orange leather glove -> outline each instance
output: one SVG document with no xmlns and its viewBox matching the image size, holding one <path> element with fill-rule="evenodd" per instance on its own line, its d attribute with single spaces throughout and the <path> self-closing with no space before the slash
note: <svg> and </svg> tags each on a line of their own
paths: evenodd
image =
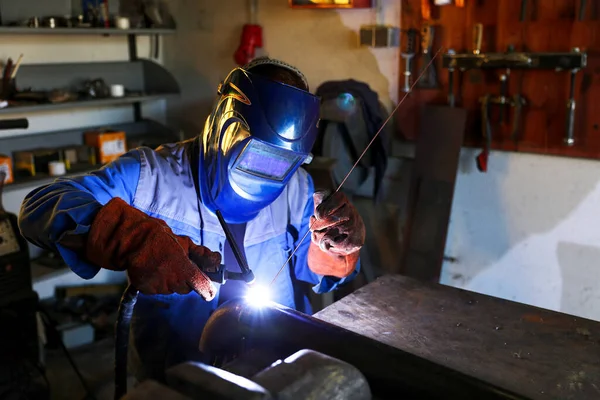
<svg viewBox="0 0 600 400">
<path fill-rule="evenodd" d="M 311 241 L 308 254 L 308 264 L 310 269 L 317 274 L 341 278 L 346 277 L 354 271 L 359 258 L 360 250 L 365 240 L 365 228 L 363 220 L 356 209 L 342 192 L 337 192 L 327 199 L 329 193 L 324 191 L 314 192 L 314 214 L 310 219 Z"/>
<path fill-rule="evenodd" d="M 221 263 L 221 255 L 205 247 L 194 244 L 190 238 L 175 235 L 164 221 L 151 217 L 131 206 L 119 198 L 114 198 L 102 207 L 94 219 L 86 241 L 85 256 L 91 262 L 105 269 L 122 271 L 126 270 L 132 285 L 145 294 L 188 294 L 192 289 L 209 302 L 216 296 L 216 289 L 208 277 L 199 268 L 213 268 Z"/>
</svg>

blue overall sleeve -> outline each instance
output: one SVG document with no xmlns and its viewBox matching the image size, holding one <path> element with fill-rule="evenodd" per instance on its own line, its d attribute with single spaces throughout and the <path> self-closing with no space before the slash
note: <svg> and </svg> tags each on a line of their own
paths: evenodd
<svg viewBox="0 0 600 400">
<path fill-rule="evenodd" d="M 314 192 L 314 184 L 312 178 L 308 176 L 308 199 L 304 209 L 301 228 L 299 230 L 299 236 L 294 245 L 294 249 L 300 243 L 295 255 L 295 275 L 300 280 L 314 284 L 313 289 L 314 292 L 320 294 L 334 290 L 339 286 L 354 279 L 360 271 L 360 258 L 355 269 L 348 277 L 340 278 L 329 276 L 325 276 L 317 274 L 311 271 L 308 265 L 308 251 L 311 241 L 310 232 L 301 244 L 300 241 L 309 229 L 310 225 L 310 218 L 314 212 L 314 203 L 312 195 Z"/>
<path fill-rule="evenodd" d="M 113 198 L 118 197 L 131 204 L 135 194 L 140 174 L 140 156 L 138 150 L 133 150 L 118 159 L 91 173 L 71 178 L 60 178 L 49 184 L 39 187 L 28 194 L 22 203 L 19 219 L 19 227 L 24 237 L 38 247 L 58 252 L 73 272 L 85 279 L 92 279 L 101 269 L 81 259 L 73 252 L 58 243 L 65 234 L 75 235 L 87 233 L 94 218 L 101 207 Z"/>
</svg>

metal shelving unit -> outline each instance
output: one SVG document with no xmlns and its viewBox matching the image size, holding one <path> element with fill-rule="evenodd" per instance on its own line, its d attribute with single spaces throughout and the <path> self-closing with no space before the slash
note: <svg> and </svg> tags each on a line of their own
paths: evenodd
<svg viewBox="0 0 600 400">
<path fill-rule="evenodd" d="M 81 108 L 117 106 L 157 100 L 166 98 L 177 95 L 175 94 L 157 94 L 153 95 L 127 96 L 120 98 L 112 98 L 100 99 L 82 100 L 59 103 L 53 103 L 24 106 L 17 106 L 0 109 L 0 115 L 5 114 L 13 114 L 30 113 L 42 111 L 47 111 L 71 109 Z"/>
<path fill-rule="evenodd" d="M 112 35 L 116 36 L 131 35 L 167 35 L 176 33 L 176 29 L 150 28 L 120 29 L 116 28 L 52 28 L 40 27 L 36 28 L 30 27 L 22 27 L 0 26 L 0 35 Z"/>
<path fill-rule="evenodd" d="M 23 65 L 19 71 L 17 78 L 17 85 L 20 89 L 31 88 L 35 90 L 50 90 L 57 87 L 72 88 L 80 86 L 83 81 L 91 79 L 102 78 L 107 85 L 116 84 L 122 84 L 128 91 L 127 96 L 121 97 L 80 99 L 73 101 L 14 106 L 0 109 L 0 114 L 23 113 L 86 107 L 105 107 L 131 104 L 135 107 L 141 103 L 179 94 L 180 90 L 176 79 L 162 66 L 152 61 L 144 59 L 137 59 L 133 61 L 42 64 Z M 141 114 L 136 114 L 136 120 L 141 120 Z"/>
<path fill-rule="evenodd" d="M 31 135 L 16 135 L 0 137 L 2 153 L 10 154 L 14 151 L 32 148 L 61 146 L 81 143 L 82 133 L 93 128 L 111 128 L 126 131 L 128 138 L 148 134 L 176 135 L 175 133 L 157 122 L 143 119 L 141 109 L 141 103 L 177 96 L 181 91 L 175 78 L 163 67 L 154 61 L 138 58 L 136 35 L 162 35 L 175 33 L 175 29 L 134 29 L 124 30 L 113 28 L 40 28 L 0 27 L 0 35 L 18 34 L 61 35 L 119 35 L 127 38 L 129 60 L 114 62 L 90 62 L 22 65 L 17 76 L 17 87 L 35 90 L 50 90 L 56 88 L 72 87 L 85 80 L 101 78 L 108 84 L 123 84 L 127 91 L 125 97 L 113 98 L 95 98 L 57 103 L 26 104 L 0 109 L 0 116 L 18 114 L 24 117 L 28 114 L 37 112 L 98 107 L 114 107 L 128 105 L 133 106 L 133 122 L 125 124 L 109 124 L 102 127 L 83 127 L 66 131 L 53 131 L 38 133 Z M 55 177 L 41 176 L 16 178 L 14 183 L 5 186 L 5 192 L 37 184 L 52 181 Z M 70 171 L 68 175 L 82 174 L 98 168 L 97 165 Z M 32 146 L 31 141 L 34 136 L 37 144 Z"/>
<path fill-rule="evenodd" d="M 119 131 L 123 131 L 127 132 L 129 140 L 134 140 L 143 136 L 146 137 L 150 133 L 154 138 L 158 137 L 176 141 L 181 139 L 174 131 L 156 121 L 145 119 L 141 121 L 126 123 L 83 127 L 71 130 L 42 132 L 36 134 L 4 137 L 0 137 L 0 147 L 3 152 L 11 153 L 15 151 L 25 150 L 31 148 L 32 139 L 36 141 L 37 147 L 60 147 L 80 144 L 83 132 L 105 128 L 109 128 Z M 5 192 L 12 191 L 28 187 L 32 185 L 42 185 L 52 181 L 57 178 L 43 174 L 39 174 L 32 177 L 17 177 L 13 183 L 7 184 L 3 187 Z M 93 171 L 99 168 L 99 166 L 89 165 L 77 166 L 61 177 L 78 175 Z"/>
</svg>

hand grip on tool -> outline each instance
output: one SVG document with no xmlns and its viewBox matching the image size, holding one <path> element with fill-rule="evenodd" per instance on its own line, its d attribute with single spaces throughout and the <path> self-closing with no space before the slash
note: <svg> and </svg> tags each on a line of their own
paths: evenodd
<svg viewBox="0 0 600 400">
<path fill-rule="evenodd" d="M 228 271 L 225 265 L 221 264 L 216 267 L 217 268 L 211 269 L 203 268 L 202 271 L 212 282 L 220 284 L 225 284 L 229 280 L 244 281 L 249 284 L 252 284 L 255 278 L 253 272 L 249 270 L 249 273 L 243 273 Z"/>
<path fill-rule="evenodd" d="M 213 271 L 203 271 L 213 282 L 224 283 L 228 280 L 241 280 L 249 284 L 253 284 L 255 280 L 255 277 L 252 271 L 249 267 L 244 253 L 241 251 L 220 211 L 217 209 L 216 214 L 218 219 L 224 231 L 226 238 L 230 245 L 235 258 L 241 270 L 241 273 L 232 272 L 226 270 L 225 266 L 221 265 Z"/>
</svg>

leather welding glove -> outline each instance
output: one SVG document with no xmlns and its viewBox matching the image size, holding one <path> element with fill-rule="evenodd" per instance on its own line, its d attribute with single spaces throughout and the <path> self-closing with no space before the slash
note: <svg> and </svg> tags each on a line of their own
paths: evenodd
<svg viewBox="0 0 600 400">
<path fill-rule="evenodd" d="M 336 192 L 329 198 L 329 192 L 323 191 L 314 192 L 314 214 L 310 219 L 311 241 L 308 254 L 308 264 L 310 269 L 317 274 L 341 278 L 346 277 L 354 271 L 359 257 L 360 250 L 365 240 L 365 228 L 363 220 L 356 209 L 342 192 Z"/>
<path fill-rule="evenodd" d="M 151 217 L 131 206 L 119 198 L 114 198 L 102 207 L 94 219 L 87 238 L 85 248 L 85 256 L 91 262 L 105 269 L 121 271 L 126 270 L 132 285 L 145 294 L 188 294 L 192 289 L 209 302 L 216 296 L 216 290 L 209 278 L 199 268 L 214 268 L 220 264 L 221 258 L 220 254 L 202 246 L 195 245 L 190 238 L 175 235 L 164 221 Z"/>
</svg>

